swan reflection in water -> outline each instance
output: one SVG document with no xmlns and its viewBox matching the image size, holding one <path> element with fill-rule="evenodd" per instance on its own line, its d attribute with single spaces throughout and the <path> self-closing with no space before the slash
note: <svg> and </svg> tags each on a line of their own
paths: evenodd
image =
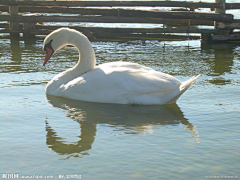
<svg viewBox="0 0 240 180">
<path fill-rule="evenodd" d="M 47 95 L 47 98 L 50 104 L 54 107 L 63 108 L 61 109 L 67 110 L 67 116 L 78 122 L 80 126 L 80 132 L 79 141 L 72 143 L 66 143 L 65 138 L 59 137 L 53 128 L 51 128 L 50 123 L 46 121 L 46 129 L 47 133 L 46 138 L 46 142 L 49 148 L 53 151 L 61 155 L 67 155 L 67 158 L 74 157 L 82 157 L 82 155 L 88 155 L 87 150 L 91 149 L 92 145 L 94 141 L 97 129 L 97 124 L 106 124 L 117 129 L 126 133 L 132 133 L 136 134 L 147 133 L 153 133 L 154 126 L 176 125 L 181 124 L 185 125 L 185 129 L 191 131 L 193 137 L 196 137 L 196 140 L 198 140 L 198 133 L 193 124 L 189 123 L 187 119 L 184 116 L 177 104 L 172 104 L 161 106 L 152 106 L 130 105 L 109 104 L 97 103 L 86 102 L 74 100 L 53 96 Z"/>
</svg>

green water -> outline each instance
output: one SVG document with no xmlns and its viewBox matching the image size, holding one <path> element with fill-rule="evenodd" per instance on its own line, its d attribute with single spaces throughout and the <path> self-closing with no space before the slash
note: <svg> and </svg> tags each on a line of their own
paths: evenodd
<svg viewBox="0 0 240 180">
<path fill-rule="evenodd" d="M 11 174 L 16 174 L 20 177 L 38 175 L 48 176 L 54 179 L 72 177 L 71 179 L 128 179 L 204 179 L 208 176 L 240 176 L 240 137 L 239 133 L 240 125 L 240 44 L 225 44 L 201 45 L 200 41 L 130 41 L 122 42 L 96 41 L 92 42 L 97 58 L 97 64 L 113 61 L 127 61 L 136 62 L 163 72 L 171 74 L 183 81 L 188 79 L 194 75 L 203 74 L 196 83 L 185 93 L 181 97 L 176 104 L 164 106 L 148 106 L 118 105 L 84 102 L 46 96 L 44 91 L 47 82 L 56 74 L 74 65 L 78 57 L 76 49 L 72 47 L 68 47 L 55 54 L 46 66 L 42 66 L 44 55 L 42 51 L 42 39 L 32 43 L 23 41 L 10 43 L 9 39 L 0 39 L 0 47 L 1 79 L 0 83 L 1 101 L 1 130 L 1 160 L 0 175 Z"/>
</svg>

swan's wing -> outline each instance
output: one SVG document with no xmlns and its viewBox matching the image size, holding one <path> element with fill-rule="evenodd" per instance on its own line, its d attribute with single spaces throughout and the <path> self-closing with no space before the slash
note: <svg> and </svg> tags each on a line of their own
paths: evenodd
<svg viewBox="0 0 240 180">
<path fill-rule="evenodd" d="M 136 63 L 122 62 L 114 62 L 112 63 L 106 63 L 102 65 L 99 66 L 104 73 L 109 76 L 109 77 L 113 83 L 114 79 L 119 81 L 123 83 L 125 85 L 134 88 L 137 86 L 142 91 L 147 92 L 166 91 L 170 91 L 175 89 L 180 86 L 181 82 L 177 79 L 171 75 L 156 71 L 154 69 L 147 67 L 141 65 Z"/>
<path fill-rule="evenodd" d="M 150 68 L 135 64 L 136 63 L 125 64 L 121 66 L 113 63 L 106 63 L 106 64 L 99 66 L 94 69 L 71 81 L 64 86 L 65 93 L 64 97 L 83 100 L 99 102 L 117 101 L 121 101 L 121 99 L 129 99 L 146 94 L 166 92 L 172 91 L 180 87 L 181 82 L 172 76 L 164 73 L 158 72 Z"/>
</svg>

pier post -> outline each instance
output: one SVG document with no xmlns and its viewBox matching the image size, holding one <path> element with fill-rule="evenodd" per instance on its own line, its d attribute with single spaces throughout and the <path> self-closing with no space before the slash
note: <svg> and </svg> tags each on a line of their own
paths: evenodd
<svg viewBox="0 0 240 180">
<path fill-rule="evenodd" d="M 222 8 L 215 8 L 215 13 L 225 14 L 225 0 L 215 0 L 215 3 L 222 3 Z M 203 34 L 202 32 L 201 37 L 202 42 L 210 42 L 212 41 L 212 37 L 215 35 L 209 34 Z M 219 22 L 215 21 L 214 22 L 214 28 L 217 29 L 218 29 L 217 27 L 217 23 Z"/>
<path fill-rule="evenodd" d="M 215 0 L 215 3 L 222 3 L 223 7 L 221 8 L 215 8 L 215 13 L 225 14 L 225 0 Z M 219 29 L 217 27 L 217 23 L 219 22 L 215 21 L 214 20 L 214 25 L 215 29 Z"/>
<path fill-rule="evenodd" d="M 24 38 L 29 39 L 35 39 L 35 35 L 32 33 L 30 32 L 36 29 L 35 22 L 25 22 L 24 21 L 23 26 L 25 32 L 23 34 Z M 34 15 L 32 14 L 26 14 L 22 16 L 32 16 L 30 17 L 34 18 Z"/>
<path fill-rule="evenodd" d="M 19 10 L 19 6 L 9 6 L 9 14 L 14 15 L 18 15 Z M 19 23 L 17 22 L 11 22 L 10 20 L 9 25 L 10 30 L 19 30 Z M 11 32 L 10 34 L 10 38 L 13 39 L 19 39 L 19 37 L 20 37 L 18 32 Z"/>
<path fill-rule="evenodd" d="M 215 13 L 225 14 L 225 0 L 215 0 L 215 3 L 222 3 L 223 7 L 221 8 L 215 8 Z"/>
<path fill-rule="evenodd" d="M 35 23 L 33 22 L 24 22 L 23 24 L 23 28 L 25 32 L 24 31 L 23 36 L 26 42 L 27 39 L 27 41 L 31 41 L 35 39 L 35 34 L 31 33 L 32 31 L 36 29 Z M 25 14 L 22 16 L 32 16 L 30 17 L 35 18 L 33 17 L 37 15 L 32 14 Z M 24 0 L 27 1 L 34 1 L 32 0 Z"/>
<path fill-rule="evenodd" d="M 211 42 L 212 38 L 212 34 L 202 33 L 201 34 L 201 42 Z"/>
<path fill-rule="evenodd" d="M 229 39 L 230 37 L 231 30 L 228 31 L 227 30 L 224 34 L 218 35 L 216 35 L 212 36 L 212 40 L 215 41 L 225 41 Z M 220 3 L 222 4 L 222 8 L 215 8 L 215 13 L 224 14 L 226 13 L 225 6 L 225 4 L 226 0 L 215 0 L 215 3 Z M 216 30 L 219 29 L 219 24 L 223 23 L 224 24 L 223 22 L 215 21 L 214 22 L 214 27 Z"/>
</svg>

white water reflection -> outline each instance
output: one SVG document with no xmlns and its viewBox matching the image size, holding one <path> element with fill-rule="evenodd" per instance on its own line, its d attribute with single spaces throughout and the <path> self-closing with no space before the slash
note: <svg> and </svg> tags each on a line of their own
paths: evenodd
<svg viewBox="0 0 240 180">
<path fill-rule="evenodd" d="M 93 103 L 89 102 L 79 101 L 58 97 L 47 95 L 47 98 L 50 104 L 55 107 L 60 108 L 67 110 L 67 117 L 71 118 L 79 123 L 80 129 L 80 135 L 78 135 L 79 139 L 77 142 L 67 142 L 64 137 L 59 137 L 56 132 L 51 126 L 51 122 L 46 121 L 46 129 L 47 133 L 46 138 L 46 142 L 49 148 L 53 151 L 61 155 L 67 155 L 67 158 L 72 157 L 80 157 L 84 155 L 88 154 L 87 150 L 91 149 L 96 135 L 97 129 L 97 124 L 106 124 L 114 128 L 118 131 L 123 132 L 127 134 L 131 134 L 154 133 L 154 129 L 163 126 L 169 126 L 183 124 L 185 129 L 191 131 L 193 137 L 199 137 L 198 133 L 193 124 L 191 123 L 185 118 L 183 113 L 176 103 L 174 104 L 162 106 L 151 106 L 129 105 L 110 104 L 98 103 Z"/>
</svg>

